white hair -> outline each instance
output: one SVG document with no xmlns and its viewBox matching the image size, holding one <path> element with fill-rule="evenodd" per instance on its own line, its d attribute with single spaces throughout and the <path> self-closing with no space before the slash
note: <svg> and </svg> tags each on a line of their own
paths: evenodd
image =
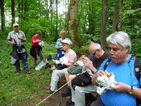
<svg viewBox="0 0 141 106">
<path fill-rule="evenodd" d="M 97 44 L 93 45 L 93 48 L 95 51 L 99 49 L 102 49 L 100 44 L 96 43 Z"/>
<path fill-rule="evenodd" d="M 106 38 L 107 43 L 109 44 L 110 43 L 114 44 L 118 46 L 119 43 L 125 50 L 128 46 L 129 48 L 128 54 L 129 52 L 130 54 L 131 48 L 131 41 L 127 33 L 120 31 L 121 32 L 116 32 L 112 33 L 109 37 Z"/>
</svg>

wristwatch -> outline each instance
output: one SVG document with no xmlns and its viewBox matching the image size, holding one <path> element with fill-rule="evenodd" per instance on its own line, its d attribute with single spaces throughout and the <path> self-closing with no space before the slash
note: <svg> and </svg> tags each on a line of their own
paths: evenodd
<svg viewBox="0 0 141 106">
<path fill-rule="evenodd" d="M 129 94 L 133 94 L 133 86 L 131 86 L 131 91 L 130 89 Z"/>
</svg>

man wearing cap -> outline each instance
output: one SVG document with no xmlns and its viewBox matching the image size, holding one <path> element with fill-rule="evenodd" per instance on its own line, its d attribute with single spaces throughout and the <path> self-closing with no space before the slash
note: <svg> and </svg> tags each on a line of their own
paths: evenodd
<svg viewBox="0 0 141 106">
<path fill-rule="evenodd" d="M 13 50 L 10 55 L 12 56 L 11 59 L 12 60 L 11 64 L 16 66 L 17 74 L 18 75 L 20 75 L 20 70 L 21 72 L 19 60 L 22 60 L 23 68 L 24 66 L 24 71 L 29 74 L 32 73 L 28 71 L 27 63 L 26 62 L 27 58 L 27 54 L 26 49 L 24 46 L 24 41 L 25 43 L 26 39 L 24 32 L 20 31 L 19 30 L 19 25 L 16 23 L 14 23 L 13 26 L 13 31 L 9 32 L 7 39 L 7 42 L 13 45 Z"/>
<path fill-rule="evenodd" d="M 89 52 L 94 59 L 93 63 L 88 57 L 84 57 L 86 58 L 83 60 L 84 65 L 89 69 L 91 70 L 86 72 L 90 73 L 89 74 L 91 79 L 92 76 L 97 70 L 100 66 L 103 61 L 109 57 L 109 54 L 107 53 L 102 49 L 100 43 L 101 45 L 100 41 L 96 40 L 90 40 L 92 41 L 90 46 L 89 48 Z M 69 106 L 75 104 L 75 106 L 84 106 L 86 105 L 85 94 L 86 93 L 96 92 L 96 86 L 92 85 L 92 82 L 91 84 L 87 86 L 76 86 L 74 91 L 72 88 L 72 96 L 66 103 L 67 106 Z M 72 78 L 71 76 L 68 78 Z M 76 84 L 77 85 L 77 81 Z M 76 78 L 77 80 L 77 77 Z"/>
<path fill-rule="evenodd" d="M 63 64 L 67 66 L 67 67 L 72 66 L 75 64 L 76 64 L 77 59 L 77 55 L 76 54 L 70 47 L 71 41 L 67 40 L 63 40 L 61 41 L 62 45 L 62 49 L 66 51 L 64 57 L 65 57 L 65 61 L 67 62 L 63 63 Z M 65 75 L 65 70 L 66 72 L 67 68 L 65 68 L 60 70 L 58 69 L 54 69 L 52 73 L 51 81 L 50 86 L 51 87 L 47 88 L 47 93 L 53 93 L 56 89 L 57 91 L 57 85 L 59 80 L 59 76 L 60 77 Z"/>
</svg>

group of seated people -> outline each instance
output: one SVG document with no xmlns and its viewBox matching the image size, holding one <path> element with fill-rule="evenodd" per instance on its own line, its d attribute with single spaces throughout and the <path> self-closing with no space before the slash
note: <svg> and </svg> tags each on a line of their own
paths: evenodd
<svg viewBox="0 0 141 106">
<path fill-rule="evenodd" d="M 66 106 L 72 106 L 70 105 L 81 106 L 85 106 L 86 104 L 86 100 L 85 95 L 86 93 L 97 92 L 97 87 L 98 85 L 96 81 L 98 77 L 105 76 L 106 76 L 105 71 L 106 71 L 115 75 L 115 80 L 116 82 L 114 83 L 115 87 L 110 87 L 106 88 L 106 92 L 100 95 L 100 98 L 99 98 L 95 101 L 91 103 L 91 106 L 136 106 L 137 104 L 136 100 L 139 99 L 141 102 L 141 85 L 141 78 L 137 79 L 134 73 L 134 59 L 135 57 L 131 54 L 129 54 L 131 50 L 131 41 L 127 33 L 121 31 L 112 33 L 106 40 L 107 41 L 109 53 L 107 53 L 101 48 L 101 44 L 99 40 L 91 40 L 91 43 L 89 47 L 89 53 L 87 57 L 83 56 L 81 58 L 82 63 L 83 61 L 83 66 L 77 64 L 77 57 L 76 53 L 69 46 L 73 44 L 69 38 L 66 38 L 66 31 L 61 31 L 60 34 L 61 34 L 61 38 L 57 40 L 57 42 L 55 48 L 59 50 L 57 50 L 56 60 L 59 60 L 61 56 L 65 57 L 66 61 L 62 64 L 67 66 L 61 69 L 58 68 L 57 64 L 56 64 L 50 69 L 53 70 L 51 80 L 50 86 L 47 89 L 47 93 L 51 94 L 51 93 L 55 92 L 58 88 L 57 86 L 60 77 L 65 76 L 67 82 L 69 82 L 68 85 L 68 89 L 63 94 L 62 92 L 62 97 L 64 97 L 71 96 L 69 100 L 66 102 Z M 82 78 L 80 78 L 82 74 L 87 74 L 88 77 L 85 79 L 90 81 L 89 82 L 86 86 L 82 83 L 80 87 L 78 84 Z M 105 63 L 106 65 L 108 60 L 109 62 L 107 66 L 105 70 Z"/>
</svg>

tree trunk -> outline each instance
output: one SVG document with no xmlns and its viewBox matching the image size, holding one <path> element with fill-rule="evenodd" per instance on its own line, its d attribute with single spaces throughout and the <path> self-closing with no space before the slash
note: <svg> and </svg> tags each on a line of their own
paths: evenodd
<svg viewBox="0 0 141 106">
<path fill-rule="evenodd" d="M 121 0 L 121 10 L 120 8 L 121 12 L 119 20 L 118 31 L 122 30 L 121 29 L 122 21 L 123 9 L 123 0 Z"/>
<path fill-rule="evenodd" d="M 77 47 L 81 47 L 83 44 L 83 43 L 80 36 L 78 32 L 77 25 L 77 14 L 78 4 L 79 0 L 70 0 L 70 24 L 71 36 L 75 46 Z"/>
<path fill-rule="evenodd" d="M 41 11 L 40 4 L 40 0 L 39 1 L 39 15 L 41 18 Z"/>
<path fill-rule="evenodd" d="M 58 0 L 56 0 L 56 38 L 58 38 Z"/>
<path fill-rule="evenodd" d="M 20 0 L 18 0 L 18 8 L 19 20 L 19 24 L 21 19 L 20 6 L 21 6 L 20 3 L 21 3 Z"/>
<path fill-rule="evenodd" d="M 70 6 L 69 4 L 67 16 L 65 24 L 65 29 L 63 30 L 68 31 L 68 27 L 70 18 Z"/>
<path fill-rule="evenodd" d="M 119 19 L 119 14 L 121 6 L 121 0 L 120 0 L 116 2 L 115 6 L 115 10 L 113 18 L 113 23 L 112 28 L 113 32 L 118 31 Z"/>
<path fill-rule="evenodd" d="M 26 18 L 26 14 L 27 8 L 26 4 L 27 6 L 27 0 L 25 0 L 25 4 L 24 8 L 25 6 L 24 11 L 24 21 Z"/>
<path fill-rule="evenodd" d="M 47 21 L 49 18 L 49 13 L 52 13 L 50 11 L 54 10 L 53 9 L 52 4 L 53 6 L 53 2 L 54 1 L 50 0 L 50 4 L 49 8 L 47 12 Z"/>
<path fill-rule="evenodd" d="M 107 18 L 106 20 L 107 10 L 107 6 L 108 0 L 103 0 L 102 13 L 101 27 L 101 41 L 102 47 L 105 51 L 106 45 L 105 47 L 106 43 L 106 22 Z"/>
<path fill-rule="evenodd" d="M 89 25 L 89 34 L 92 34 L 94 36 L 95 27 L 94 14 L 94 10 L 93 12 L 94 8 L 94 3 L 90 0 L 88 5 L 89 5 L 88 17 Z"/>
<path fill-rule="evenodd" d="M 21 8 L 22 12 L 21 15 L 21 19 L 23 19 L 23 0 L 21 2 Z"/>
<path fill-rule="evenodd" d="M 5 25 L 5 21 L 4 8 L 4 0 L 1 0 L 0 4 L 1 10 L 1 25 L 2 33 L 4 31 Z"/>
<path fill-rule="evenodd" d="M 11 0 L 11 4 L 12 4 L 11 8 L 12 16 L 12 27 L 15 22 L 15 1 L 13 0 Z"/>
</svg>

